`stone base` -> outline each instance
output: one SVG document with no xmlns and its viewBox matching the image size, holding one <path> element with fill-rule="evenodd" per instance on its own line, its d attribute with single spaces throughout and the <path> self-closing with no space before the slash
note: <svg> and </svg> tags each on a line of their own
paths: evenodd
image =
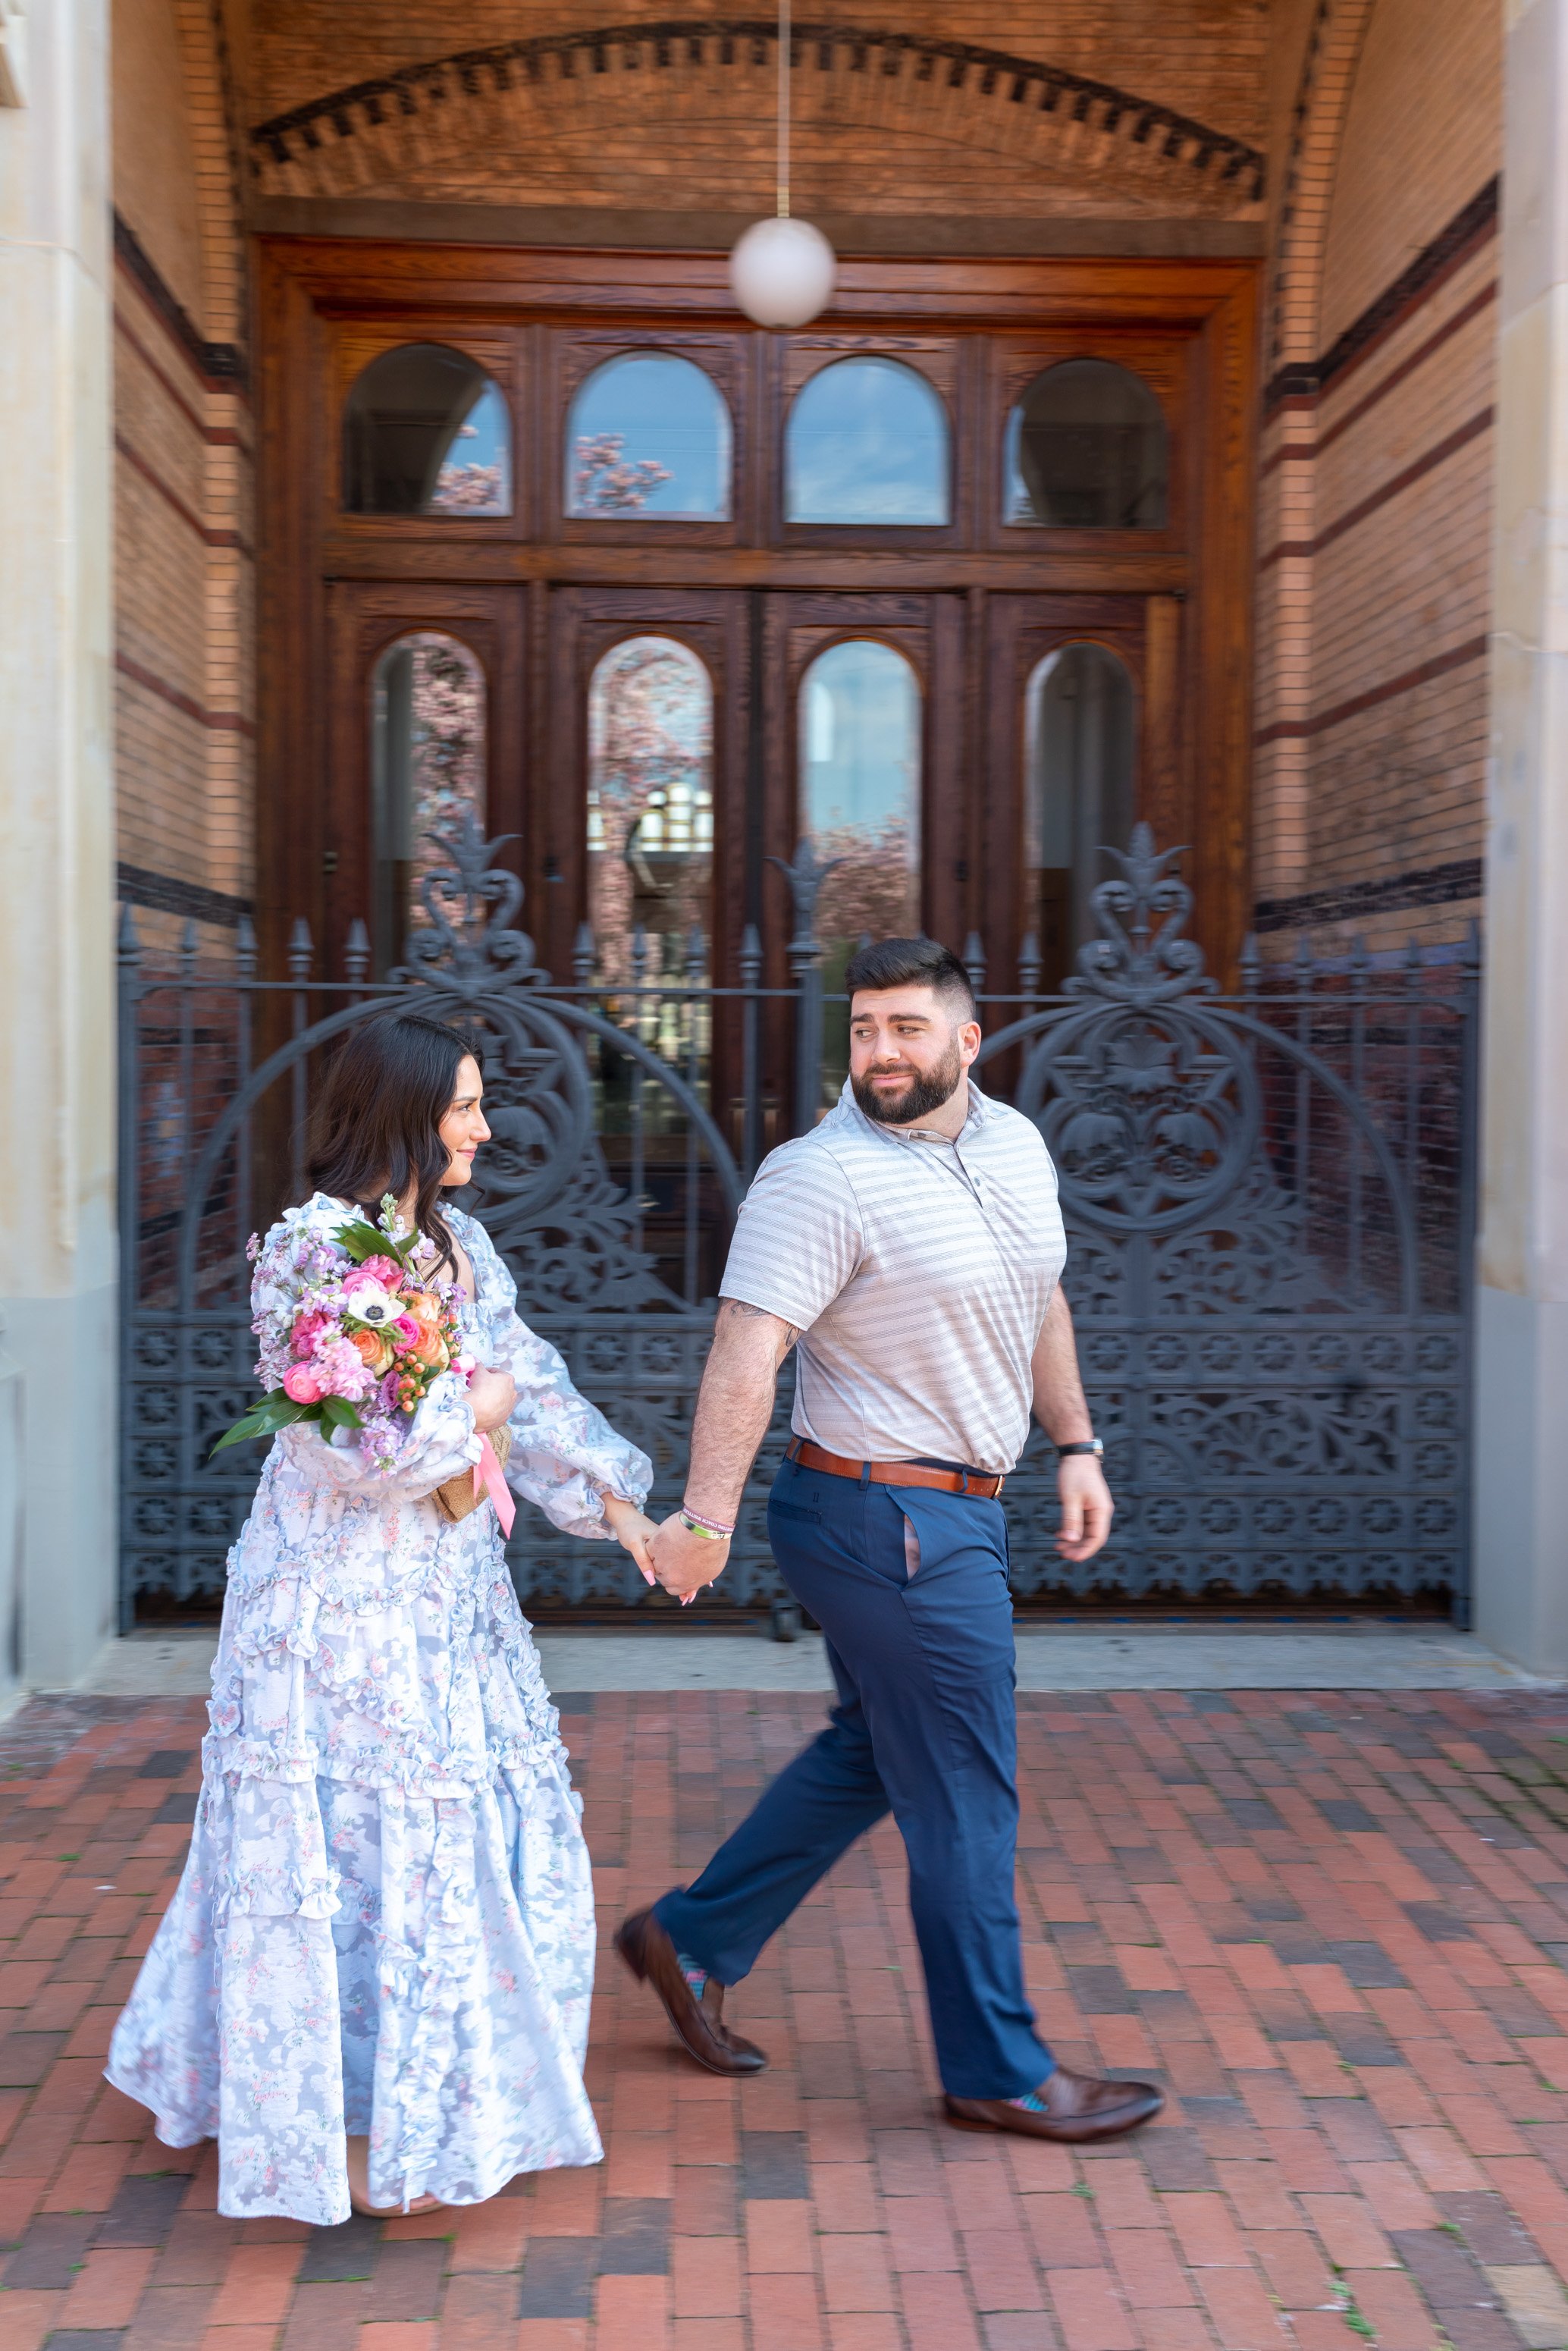
<svg viewBox="0 0 1568 2351">
<path fill-rule="evenodd" d="M 20 1514 L 20 1664 L 22 1683 L 36 1688 L 68 1688 L 88 1671 L 116 1620 L 118 1544 L 116 1505 L 119 1376 L 116 1290 L 111 1286 L 69 1296 L 0 1300 L 6 1353 L 19 1372 L 21 1443 L 12 1458 L 0 1448 L 0 1524 L 12 1525 Z"/>
<path fill-rule="evenodd" d="M 1475 1630 L 1481 1640 L 1536 1675 L 1568 1674 L 1568 1304 L 1542 1303 L 1482 1285 L 1477 1290 L 1473 1592 Z"/>
</svg>

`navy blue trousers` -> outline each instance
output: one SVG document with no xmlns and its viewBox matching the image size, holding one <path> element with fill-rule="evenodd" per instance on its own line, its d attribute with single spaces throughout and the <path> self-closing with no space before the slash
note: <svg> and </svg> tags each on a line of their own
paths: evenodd
<svg viewBox="0 0 1568 2351">
<path fill-rule="evenodd" d="M 727 1986 L 743 1980 L 768 1941 L 841 1854 L 892 1809 L 907 1850 L 912 1916 L 921 1950 L 940 2075 L 949 2095 L 984 2099 L 1020 2095 L 1044 2081 L 1055 2062 L 1038 2037 L 1025 1989 L 1014 1885 L 1017 1822 L 1014 1646 L 1005 1522 L 999 1503 L 916 1489 L 866 1485 L 785 1463 L 771 1492 L 768 1523 L 772 1549 L 789 1589 L 822 1627 L 839 1698 L 826 1729 L 783 1771 L 690 1888 L 668 1893 L 655 1907 L 675 1947 Z M 908 1573 L 905 1518 L 919 1540 L 919 1566 Z"/>
</svg>

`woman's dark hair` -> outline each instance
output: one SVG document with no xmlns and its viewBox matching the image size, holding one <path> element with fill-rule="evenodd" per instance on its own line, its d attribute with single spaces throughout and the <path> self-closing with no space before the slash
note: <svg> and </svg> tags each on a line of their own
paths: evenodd
<svg viewBox="0 0 1568 2351">
<path fill-rule="evenodd" d="M 313 1188 L 360 1206 L 373 1223 L 387 1191 L 402 1200 L 412 1184 L 414 1187 L 413 1221 L 456 1272 L 453 1238 L 439 1209 L 440 1184 L 451 1160 L 438 1130 L 453 1100 L 458 1067 L 473 1048 L 456 1029 L 416 1013 L 374 1017 L 350 1033 L 328 1065 L 322 1090 L 311 1113 L 307 1140 L 307 1171 Z"/>
</svg>

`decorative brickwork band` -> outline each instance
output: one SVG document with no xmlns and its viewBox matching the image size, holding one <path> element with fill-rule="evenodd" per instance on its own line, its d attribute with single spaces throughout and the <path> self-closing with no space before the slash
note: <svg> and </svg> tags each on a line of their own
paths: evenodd
<svg viewBox="0 0 1568 2351">
<path fill-rule="evenodd" d="M 1496 233 L 1500 182 L 1494 176 L 1476 193 L 1385 290 L 1340 334 L 1329 350 L 1315 360 L 1281 367 L 1265 388 L 1264 413 L 1271 413 L 1288 400 L 1316 397 L 1370 351 L 1379 340 L 1430 295 L 1471 253 Z"/>
<path fill-rule="evenodd" d="M 248 386 L 246 356 L 236 344 L 204 340 L 197 328 L 123 216 L 116 209 L 113 214 L 114 254 L 213 389 L 245 390 Z"/>
<path fill-rule="evenodd" d="M 446 108 L 447 138 L 458 137 L 463 99 L 486 101 L 528 85 L 590 84 L 598 77 L 683 68 L 765 68 L 775 52 L 778 28 L 771 19 L 682 20 L 607 26 L 497 44 L 412 65 L 387 76 L 357 82 L 260 123 L 250 133 L 253 167 L 280 193 L 293 184 L 276 176 L 279 169 L 302 164 L 310 178 L 341 179 L 329 162 L 348 141 L 371 141 L 383 125 L 426 120 Z M 1266 161 L 1259 149 L 1156 101 L 1053 64 L 957 41 L 928 39 L 892 30 L 808 22 L 795 26 L 791 60 L 804 71 L 906 80 L 936 99 L 949 91 L 1048 118 L 1120 142 L 1128 158 L 1170 164 L 1198 183 L 1232 192 L 1239 206 L 1261 197 Z"/>
<path fill-rule="evenodd" d="M 1475 856 L 1383 879 L 1308 891 L 1291 897 L 1257 902 L 1253 927 L 1260 934 L 1356 920 L 1418 906 L 1462 903 L 1480 898 L 1484 884 L 1483 860 Z"/>
<path fill-rule="evenodd" d="M 117 894 L 122 904 L 157 911 L 233 930 L 254 915 L 253 902 L 121 862 L 117 866 Z"/>
</svg>

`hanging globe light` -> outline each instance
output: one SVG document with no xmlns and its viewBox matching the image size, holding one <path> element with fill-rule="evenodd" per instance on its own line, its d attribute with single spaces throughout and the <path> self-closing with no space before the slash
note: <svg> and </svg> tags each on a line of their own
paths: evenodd
<svg viewBox="0 0 1568 2351">
<path fill-rule="evenodd" d="M 777 329 L 803 327 L 821 313 L 831 297 L 836 277 L 836 258 L 828 239 L 811 224 L 784 215 L 755 222 L 745 231 L 729 256 L 729 282 L 737 306 L 758 325 Z"/>
<path fill-rule="evenodd" d="M 836 277 L 836 258 L 827 237 L 811 224 L 790 217 L 789 190 L 790 0 L 779 0 L 778 39 L 779 67 L 777 217 L 754 222 L 740 236 L 729 257 L 729 281 L 737 306 L 758 325 L 778 329 L 802 327 L 819 315 L 831 298 Z"/>
</svg>

